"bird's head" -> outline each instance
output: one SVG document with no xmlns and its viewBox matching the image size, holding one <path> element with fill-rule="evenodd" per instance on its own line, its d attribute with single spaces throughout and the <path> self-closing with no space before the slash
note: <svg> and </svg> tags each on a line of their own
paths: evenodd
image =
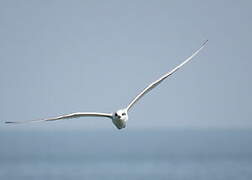
<svg viewBox="0 0 252 180">
<path fill-rule="evenodd" d="M 128 118 L 128 113 L 126 109 L 121 109 L 119 110 L 114 113 L 113 112 L 113 116 L 112 120 L 115 126 L 119 129 L 125 128 L 126 126 L 126 125 Z"/>
<path fill-rule="evenodd" d="M 116 111 L 113 116 L 114 116 L 115 119 L 128 120 L 128 114 L 126 109 L 121 109 L 117 111 Z"/>
</svg>

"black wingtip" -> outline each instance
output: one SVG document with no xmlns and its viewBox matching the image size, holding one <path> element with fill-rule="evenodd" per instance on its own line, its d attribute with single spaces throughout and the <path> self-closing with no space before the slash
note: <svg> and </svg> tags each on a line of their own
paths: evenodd
<svg viewBox="0 0 252 180">
<path fill-rule="evenodd" d="M 11 121 L 7 121 L 3 123 L 8 124 L 12 124 L 17 122 L 15 122 Z"/>
<path fill-rule="evenodd" d="M 209 39 L 205 40 L 202 46 L 206 45 L 208 41 L 208 40 Z"/>
</svg>

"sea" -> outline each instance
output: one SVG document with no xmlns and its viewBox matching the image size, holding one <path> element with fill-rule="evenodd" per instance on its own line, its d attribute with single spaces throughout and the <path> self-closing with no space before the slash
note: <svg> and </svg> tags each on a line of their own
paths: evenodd
<svg viewBox="0 0 252 180">
<path fill-rule="evenodd" d="M 149 129 L 134 130 L 126 129 L 121 131 L 115 130 L 62 130 L 48 131 L 44 130 L 38 131 L 27 130 L 17 131 L 9 131 L 5 130 L 0 132 L 0 180 L 81 180 L 85 179 L 90 180 L 196 180 L 252 180 L 252 130 L 202 129 L 164 129 L 151 130 Z"/>
</svg>

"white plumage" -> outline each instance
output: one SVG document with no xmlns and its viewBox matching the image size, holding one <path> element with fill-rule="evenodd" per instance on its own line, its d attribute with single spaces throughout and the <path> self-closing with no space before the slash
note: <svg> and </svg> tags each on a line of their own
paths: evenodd
<svg viewBox="0 0 252 180">
<path fill-rule="evenodd" d="M 18 121 L 8 121 L 4 123 L 24 123 L 28 122 L 47 121 L 54 121 L 58 120 L 74 118 L 85 117 L 105 117 L 111 119 L 114 125 L 119 129 L 125 128 L 128 120 L 128 113 L 129 111 L 136 103 L 138 101 L 146 94 L 151 90 L 157 86 L 168 77 L 174 73 L 184 65 L 194 58 L 204 47 L 208 41 L 205 41 L 200 48 L 196 51 L 189 57 L 179 65 L 167 73 L 165 74 L 157 80 L 153 82 L 149 85 L 134 98 L 125 109 L 121 109 L 113 113 L 108 113 L 88 112 L 81 112 L 69 114 L 51 118 L 45 119 L 36 120 L 24 121 L 16 122 Z"/>
</svg>

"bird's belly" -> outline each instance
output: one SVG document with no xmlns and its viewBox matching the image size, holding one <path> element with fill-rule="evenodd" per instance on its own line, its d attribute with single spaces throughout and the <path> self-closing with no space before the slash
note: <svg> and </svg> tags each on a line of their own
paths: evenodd
<svg viewBox="0 0 252 180">
<path fill-rule="evenodd" d="M 112 119 L 113 124 L 119 129 L 125 128 L 126 126 L 126 122 L 122 120 L 118 119 L 114 119 L 113 121 Z"/>
</svg>

